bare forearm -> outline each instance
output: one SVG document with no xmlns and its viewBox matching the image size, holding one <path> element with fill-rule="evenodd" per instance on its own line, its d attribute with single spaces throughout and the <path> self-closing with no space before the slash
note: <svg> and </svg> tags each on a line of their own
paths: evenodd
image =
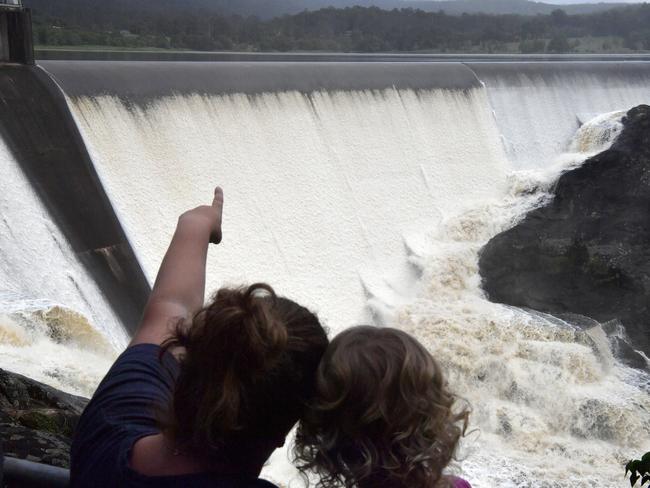
<svg viewBox="0 0 650 488">
<path fill-rule="evenodd" d="M 176 230 L 159 270 L 150 298 L 145 308 L 142 320 L 131 344 L 149 343 L 162 344 L 173 332 L 173 327 L 180 320 L 189 320 L 200 310 L 204 303 L 206 263 L 209 243 L 218 244 L 221 240 L 221 221 L 223 205 L 223 191 L 216 187 L 212 205 L 198 207 L 183 214 L 179 219 Z"/>
<path fill-rule="evenodd" d="M 185 309 L 189 318 L 203 306 L 205 289 L 205 271 L 208 248 L 210 240 L 210 231 L 204 226 L 197 225 L 189 219 L 181 217 L 170 245 L 161 265 L 149 302 L 151 304 L 162 302 L 171 302 Z"/>
</svg>

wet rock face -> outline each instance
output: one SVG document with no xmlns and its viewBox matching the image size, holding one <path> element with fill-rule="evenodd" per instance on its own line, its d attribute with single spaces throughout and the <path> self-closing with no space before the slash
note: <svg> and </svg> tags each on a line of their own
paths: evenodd
<svg viewBox="0 0 650 488">
<path fill-rule="evenodd" d="M 643 105 L 629 111 L 623 121 L 624 130 L 610 149 L 590 159 L 579 168 L 564 174 L 558 181 L 553 201 L 546 206 L 530 212 L 520 224 L 492 239 L 482 251 L 480 258 L 480 269 L 484 289 L 492 301 L 552 313 L 576 313 L 604 322 L 617 319 L 622 323 L 634 347 L 650 356 L 650 107 Z M 619 352 L 627 362 L 636 367 L 647 367 L 645 360 L 620 341 Z"/>
<path fill-rule="evenodd" d="M 70 459 L 70 449 L 72 433 L 84 408 L 88 401 L 83 398 L 67 394 L 18 374 L 0 370 L 0 437 L 5 455 L 60 467 L 69 467 Z"/>
</svg>

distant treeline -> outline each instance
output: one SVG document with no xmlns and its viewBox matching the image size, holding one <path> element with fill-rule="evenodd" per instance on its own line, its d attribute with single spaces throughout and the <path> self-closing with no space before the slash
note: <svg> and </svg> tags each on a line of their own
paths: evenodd
<svg viewBox="0 0 650 488">
<path fill-rule="evenodd" d="M 411 8 L 432 12 L 442 11 L 451 15 L 470 13 L 534 15 L 540 14 L 548 15 L 559 6 L 537 1 L 523 0 L 23 0 L 27 5 L 48 14 L 59 14 L 71 20 L 92 18 L 98 14 L 110 19 L 112 11 L 118 18 L 126 11 L 148 15 L 164 12 L 168 15 L 177 11 L 194 12 L 199 10 L 226 15 L 258 16 L 262 21 L 285 15 L 293 15 L 306 10 L 313 11 L 328 7 L 341 8 L 358 6 L 365 7 L 377 7 L 387 10 Z M 575 3 L 560 7 L 570 14 L 586 14 L 603 11 L 616 7 L 622 7 L 620 3 Z"/>
<path fill-rule="evenodd" d="M 94 45 L 139 48 L 149 47 L 200 50 L 376 52 L 405 51 L 460 52 L 571 52 L 577 50 L 588 52 L 619 50 L 650 50 L 650 3 L 582 15 L 569 15 L 559 8 L 548 15 L 525 16 L 509 15 L 466 14 L 455 16 L 439 12 L 426 12 L 414 9 L 384 10 L 374 7 L 329 8 L 266 20 L 236 15 L 219 15 L 206 10 L 157 9 L 153 10 L 128 8 L 128 2 L 104 2 L 86 13 L 77 11 L 52 13 L 36 8 L 34 32 L 36 44 L 49 46 L 72 45 Z"/>
</svg>

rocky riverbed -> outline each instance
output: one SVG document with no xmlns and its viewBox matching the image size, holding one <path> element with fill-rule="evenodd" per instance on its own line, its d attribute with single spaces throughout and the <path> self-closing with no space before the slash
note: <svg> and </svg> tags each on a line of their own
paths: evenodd
<svg viewBox="0 0 650 488">
<path fill-rule="evenodd" d="M 60 467 L 69 467 L 71 438 L 73 431 L 88 400 L 62 392 L 23 376 L 0 369 L 0 430 L 5 455 Z"/>
</svg>

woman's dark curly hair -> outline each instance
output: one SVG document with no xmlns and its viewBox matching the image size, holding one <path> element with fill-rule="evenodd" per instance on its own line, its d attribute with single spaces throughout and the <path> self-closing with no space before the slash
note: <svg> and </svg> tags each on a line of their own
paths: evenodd
<svg viewBox="0 0 650 488">
<path fill-rule="evenodd" d="M 306 477 L 310 471 L 317 473 L 319 488 L 333 488 L 341 485 L 350 488 L 378 487 L 385 488 L 428 488 L 444 486 L 450 483 L 441 473 L 451 460 L 467 425 L 468 411 L 453 412 L 455 398 L 447 389 L 442 372 L 429 352 L 415 339 L 406 333 L 395 329 L 363 326 L 346 330 L 332 341 L 318 369 L 315 398 L 298 427 L 294 455 L 300 470 Z"/>
<path fill-rule="evenodd" d="M 162 345 L 162 354 L 172 348 L 185 348 L 180 361 L 180 373 L 175 383 L 172 403 L 159 414 L 162 429 L 174 442 L 177 448 L 209 462 L 245 464 L 251 460 L 252 452 L 277 447 L 302 415 L 313 394 L 315 372 L 329 342 L 325 331 L 316 316 L 305 308 L 288 299 L 277 296 L 271 287 L 265 284 L 256 284 L 248 287 L 219 289 L 211 303 L 197 313 L 190 324 L 179 323 L 173 336 Z"/>
</svg>

